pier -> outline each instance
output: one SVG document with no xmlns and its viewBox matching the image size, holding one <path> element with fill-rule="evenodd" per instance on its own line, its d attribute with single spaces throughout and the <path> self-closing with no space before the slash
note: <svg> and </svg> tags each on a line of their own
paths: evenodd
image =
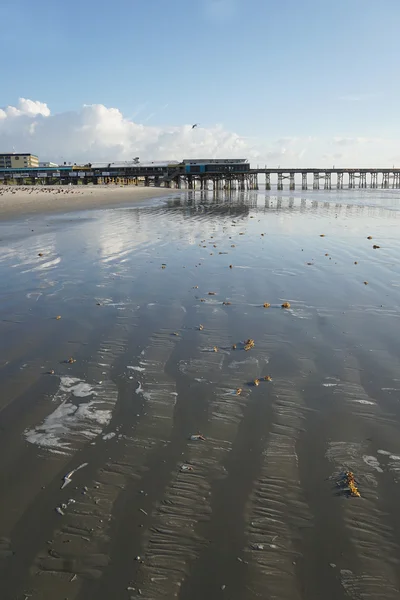
<svg viewBox="0 0 400 600">
<path fill-rule="evenodd" d="M 198 188 L 202 190 L 210 188 L 218 190 L 222 189 L 257 190 L 264 175 L 265 179 L 265 189 L 270 190 L 274 187 L 270 178 L 276 179 L 276 189 L 281 192 L 286 185 L 290 190 L 300 189 L 305 190 L 311 189 L 318 190 L 322 189 L 329 190 L 334 188 L 339 189 L 363 189 L 367 188 L 376 189 L 400 189 L 400 168 L 396 169 L 363 169 L 289 168 L 279 169 L 273 168 L 251 168 L 246 172 L 241 174 L 237 173 L 214 173 L 197 175 L 184 173 L 178 169 L 172 174 L 164 178 L 165 186 L 192 189 Z"/>
<path fill-rule="evenodd" d="M 277 190 L 283 190 L 284 182 L 287 182 L 290 190 L 295 190 L 296 186 L 296 174 L 301 180 L 301 189 L 304 190 L 311 188 L 315 190 L 322 189 L 328 190 L 333 188 L 342 189 L 346 187 L 349 189 L 377 188 L 386 189 L 400 189 L 400 168 L 385 169 L 379 168 L 374 169 L 370 168 L 333 168 L 329 169 L 323 168 L 259 168 L 255 169 L 250 169 L 249 174 L 265 175 L 265 189 L 271 190 L 271 176 L 275 176 L 277 181 Z M 332 183 L 332 176 L 336 176 L 336 181 Z"/>
<path fill-rule="evenodd" d="M 279 192 L 287 186 L 291 190 L 299 189 L 330 190 L 334 188 L 339 189 L 400 189 L 400 168 L 258 168 L 252 168 L 247 159 L 187 159 L 180 162 L 156 162 L 140 163 L 132 161 L 78 165 L 65 165 L 28 168 L 0 168 L 0 183 L 11 185 L 17 184 L 24 185 L 70 185 L 105 184 L 128 185 L 137 185 L 195 190 L 257 190 L 264 179 L 266 191 L 276 187 Z"/>
</svg>

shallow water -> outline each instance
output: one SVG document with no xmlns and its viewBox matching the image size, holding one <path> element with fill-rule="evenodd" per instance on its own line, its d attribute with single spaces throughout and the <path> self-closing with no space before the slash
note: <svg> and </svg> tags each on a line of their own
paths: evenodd
<svg viewBox="0 0 400 600">
<path fill-rule="evenodd" d="M 284 599 L 399 598 L 400 522 L 397 508 L 400 497 L 399 376 L 400 256 L 400 193 L 395 190 L 296 192 L 252 192 L 219 196 L 184 193 L 163 202 L 129 208 L 43 216 L 0 224 L 1 329 L 0 346 L 0 484 L 0 586 L 2 598 L 78 599 L 135 598 L 279 598 Z M 352 498 L 336 483 L 347 468 L 354 472 L 361 498 Z M 61 491 L 64 474 L 88 462 L 72 476 L 72 483 Z M 246 353 L 243 341 L 253 338 L 256 346 Z M 190 441 L 190 435 L 202 432 L 206 441 Z"/>
</svg>

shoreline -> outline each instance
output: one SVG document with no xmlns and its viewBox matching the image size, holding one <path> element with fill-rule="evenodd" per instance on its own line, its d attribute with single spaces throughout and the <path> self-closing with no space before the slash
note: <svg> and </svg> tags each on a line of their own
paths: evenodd
<svg viewBox="0 0 400 600">
<path fill-rule="evenodd" d="M 162 188 L 127 186 L 114 186 L 4 186 L 0 186 L 0 221 L 11 220 L 9 219 L 48 213 L 65 213 L 84 210 L 119 207 L 151 199 L 177 194 L 179 190 L 167 188 Z"/>
</svg>

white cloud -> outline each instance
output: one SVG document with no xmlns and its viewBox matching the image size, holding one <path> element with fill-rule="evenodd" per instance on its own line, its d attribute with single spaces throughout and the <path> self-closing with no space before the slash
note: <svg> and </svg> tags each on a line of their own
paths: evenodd
<svg viewBox="0 0 400 600">
<path fill-rule="evenodd" d="M 108 108 L 101 104 L 85 105 L 79 110 L 52 115 L 46 103 L 20 99 L 16 107 L 9 106 L 0 110 L 0 151 L 30 151 L 39 155 L 43 160 L 66 161 L 129 160 L 138 155 L 142 160 L 179 160 L 192 157 L 243 157 L 255 160 L 263 156 L 275 155 L 280 156 L 286 149 L 273 146 L 272 150 L 251 140 L 229 131 L 218 125 L 208 128 L 199 127 L 193 130 L 191 125 L 156 127 L 139 123 L 127 118 L 116 108 Z"/>
<path fill-rule="evenodd" d="M 397 162 L 400 144 L 398 140 L 345 134 L 329 138 L 301 137 L 286 135 L 276 139 L 266 139 L 262 141 L 256 138 L 241 136 L 218 125 L 192 129 L 191 125 L 157 127 L 125 117 L 118 108 L 109 108 L 101 104 L 84 105 L 79 110 L 52 114 L 47 103 L 20 98 L 16 106 L 0 107 L 0 152 L 33 152 L 42 160 L 82 162 L 129 160 L 137 156 L 142 160 L 180 160 L 184 158 L 248 158 L 254 166 L 266 164 L 270 167 L 318 167 L 331 166 L 334 161 L 337 166 L 357 167 L 366 166 L 377 167 L 391 165 Z"/>
<path fill-rule="evenodd" d="M 344 155 L 341 153 L 326 153 L 321 157 L 325 160 L 323 161 L 330 161 L 328 162 L 337 161 L 343 159 Z"/>
<path fill-rule="evenodd" d="M 380 138 L 366 137 L 349 137 L 336 136 L 334 139 L 334 143 L 341 146 L 351 146 L 355 145 L 374 144 L 384 141 Z"/>
<path fill-rule="evenodd" d="M 349 94 L 343 95 L 338 98 L 340 101 L 349 102 L 362 102 L 370 100 L 375 99 L 381 96 L 381 94 L 379 93 L 356 93 L 352 94 Z"/>
<path fill-rule="evenodd" d="M 276 142 L 273 142 L 277 145 L 291 145 L 295 144 L 298 140 L 299 139 L 295 137 L 285 136 L 287 137 L 282 137 L 274 141 Z"/>
<path fill-rule="evenodd" d="M 35 101 L 28 99 L 20 98 L 16 107 L 12 106 L 8 106 L 4 108 L 1 112 L 7 117 L 32 116 L 42 115 L 46 117 L 50 115 L 50 110 L 46 104 L 39 101 Z"/>
<path fill-rule="evenodd" d="M 322 161 L 328 161 L 335 162 L 337 167 L 391 167 L 394 165 L 400 167 L 399 146 L 399 140 L 394 137 L 393 138 L 358 136 L 336 136 L 324 144 L 324 151 L 322 154 Z"/>
</svg>

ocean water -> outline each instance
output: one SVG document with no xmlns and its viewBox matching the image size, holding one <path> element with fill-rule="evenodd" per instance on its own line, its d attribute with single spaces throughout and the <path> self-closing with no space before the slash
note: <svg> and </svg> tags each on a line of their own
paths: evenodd
<svg viewBox="0 0 400 600">
<path fill-rule="evenodd" d="M 268 193 L 262 190 L 235 194 L 184 192 L 159 202 L 114 209 L 32 217 L 0 224 L 0 393 L 0 566 L 2 597 L 12 598 L 35 591 L 41 599 L 68 598 L 232 598 L 399 598 L 400 522 L 397 509 L 400 498 L 400 385 L 399 364 L 400 268 L 400 193 L 396 190 L 345 190 Z M 361 498 L 349 496 L 342 476 L 347 469 L 353 472 Z M 72 475 L 72 483 L 61 491 L 64 474 L 88 463 Z M 254 347 L 245 351 L 246 340 L 254 340 Z M 190 439 L 200 433 L 205 441 Z"/>
</svg>

